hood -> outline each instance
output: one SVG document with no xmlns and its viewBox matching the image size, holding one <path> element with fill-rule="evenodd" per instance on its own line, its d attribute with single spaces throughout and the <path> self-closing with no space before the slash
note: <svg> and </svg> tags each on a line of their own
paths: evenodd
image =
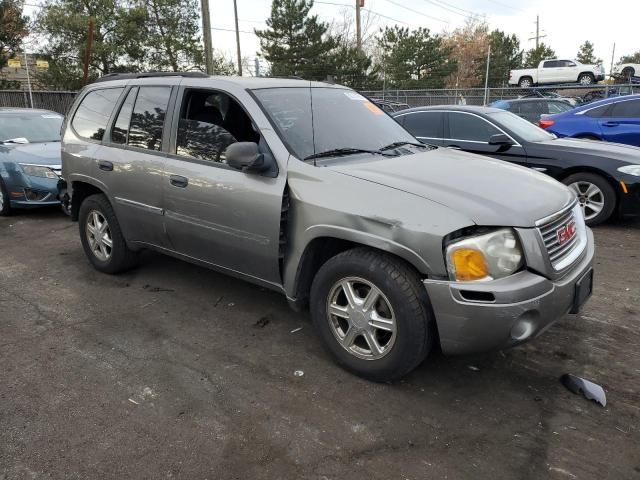
<svg viewBox="0 0 640 480">
<path fill-rule="evenodd" d="M 43 143 L 15 144 L 0 144 L 0 163 L 8 162 L 19 163 L 26 163 L 42 165 L 50 165 L 61 166 L 61 146 L 60 142 L 45 142 Z"/>
<path fill-rule="evenodd" d="M 564 152 L 569 152 L 583 156 L 585 155 L 598 156 L 633 164 L 640 164 L 640 147 L 594 140 L 568 138 L 564 137 L 541 142 L 536 142 L 527 145 L 527 152 L 530 147 L 541 149 L 552 149 L 559 153 L 559 149 Z"/>
<path fill-rule="evenodd" d="M 450 149 L 439 148 L 427 152 L 390 158 L 372 156 L 360 161 L 352 160 L 329 167 L 337 172 L 413 194 L 446 206 L 457 212 L 466 216 L 478 225 L 495 226 L 533 227 L 536 221 L 560 210 L 573 200 L 573 194 L 563 185 L 550 177 L 528 169 L 485 157 Z"/>
</svg>

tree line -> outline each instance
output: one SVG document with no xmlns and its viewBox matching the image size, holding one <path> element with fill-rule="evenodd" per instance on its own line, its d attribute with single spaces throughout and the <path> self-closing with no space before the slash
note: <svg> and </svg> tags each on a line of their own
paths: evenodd
<svg viewBox="0 0 640 480">
<path fill-rule="evenodd" d="M 259 55 L 267 61 L 271 76 L 294 76 L 311 80 L 332 80 L 356 88 L 463 88 L 484 86 L 487 52 L 491 49 L 488 84 L 495 87 L 506 85 L 510 69 L 537 66 L 540 60 L 555 57 L 555 51 L 543 42 L 536 48 L 524 50 L 517 36 L 497 29 L 491 30 L 486 22 L 472 18 L 452 32 L 438 33 L 425 28 L 411 29 L 395 25 L 377 29 L 365 23 L 362 48 L 358 49 L 353 27 L 354 19 L 348 14 L 330 24 L 313 14 L 313 0 L 273 0 L 266 28 L 254 30 L 260 42 Z M 35 16 L 30 19 L 22 15 L 22 0 L 0 0 L 0 68 L 21 50 L 23 41 L 30 34 L 41 41 L 37 57 L 49 60 L 49 70 L 36 72 L 37 80 L 45 87 L 55 89 L 78 89 L 82 84 L 83 64 L 90 19 L 94 26 L 93 41 L 89 64 L 90 80 L 106 74 L 119 72 L 204 70 L 203 44 L 200 36 L 199 0 L 46 0 Z M 593 43 L 585 40 L 575 57 L 583 63 L 600 63 L 595 56 Z M 236 73 L 233 62 L 217 52 L 214 59 L 216 73 L 226 75 Z M 619 61 L 624 62 L 640 61 L 640 51 Z"/>
</svg>

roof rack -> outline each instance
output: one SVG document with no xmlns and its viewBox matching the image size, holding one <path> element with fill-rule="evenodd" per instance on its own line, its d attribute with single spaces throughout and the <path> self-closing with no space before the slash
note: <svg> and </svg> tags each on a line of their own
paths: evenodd
<svg viewBox="0 0 640 480">
<path fill-rule="evenodd" d="M 94 83 L 116 80 L 122 80 L 155 77 L 181 77 L 204 78 L 210 76 L 203 72 L 193 71 L 187 72 L 151 72 L 129 73 L 113 73 L 107 74 L 95 80 Z"/>
</svg>

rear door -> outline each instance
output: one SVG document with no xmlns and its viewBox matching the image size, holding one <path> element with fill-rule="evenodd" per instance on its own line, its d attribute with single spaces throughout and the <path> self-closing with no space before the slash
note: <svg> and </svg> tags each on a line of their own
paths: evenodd
<svg viewBox="0 0 640 480">
<path fill-rule="evenodd" d="M 163 151 L 163 145 L 167 136 L 165 132 L 165 122 L 172 94 L 172 85 L 140 85 L 131 87 L 124 93 L 124 99 L 110 124 L 102 145 L 95 154 L 98 164 L 97 175 L 103 183 L 109 186 L 110 197 L 119 221 L 127 240 L 161 246 L 166 244 L 163 228 L 162 187 L 162 177 L 166 155 Z"/>
<path fill-rule="evenodd" d="M 630 99 L 614 103 L 607 112 L 606 116 L 598 119 L 603 138 L 608 141 L 637 146 L 640 146 L 640 99 Z"/>
<path fill-rule="evenodd" d="M 441 146 L 443 145 L 444 111 L 418 111 L 416 112 L 410 112 L 396 116 L 395 119 L 408 131 L 419 140 L 423 143 Z"/>
<path fill-rule="evenodd" d="M 443 142 L 444 146 L 474 153 L 527 166 L 526 151 L 514 140 L 514 145 L 510 146 L 490 145 L 489 140 L 492 135 L 507 133 L 488 120 L 474 113 L 467 112 L 449 111 L 445 117 L 445 137 Z"/>
</svg>

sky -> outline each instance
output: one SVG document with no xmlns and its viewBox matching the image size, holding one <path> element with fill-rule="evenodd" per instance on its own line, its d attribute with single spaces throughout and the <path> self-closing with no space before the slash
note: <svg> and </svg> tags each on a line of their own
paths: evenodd
<svg viewBox="0 0 640 480">
<path fill-rule="evenodd" d="M 521 48 L 528 49 L 535 46 L 535 40 L 527 40 L 534 36 L 536 16 L 540 16 L 540 33 L 547 36 L 540 40 L 553 47 L 559 57 L 575 58 L 580 45 L 587 39 L 594 43 L 596 56 L 602 59 L 606 70 L 610 68 L 613 45 L 615 41 L 615 61 L 640 49 L 640 38 L 637 33 L 640 4 L 639 0 L 618 0 L 609 8 L 600 0 L 371 0 L 365 0 L 363 15 L 370 15 L 369 22 L 375 27 L 396 24 L 413 28 L 426 27 L 435 32 L 451 31 L 463 24 L 469 16 L 474 15 L 486 20 L 492 29 L 497 28 L 509 34 L 515 33 L 521 41 Z M 259 41 L 253 32 L 254 28 L 263 28 L 270 11 L 271 0 L 237 0 L 242 55 L 252 62 L 259 50 Z M 233 5 L 233 0 L 210 0 L 211 22 L 213 29 L 213 46 L 231 59 L 236 59 Z M 356 0 L 317 0 L 312 10 L 325 22 L 340 22 L 347 11 L 353 12 Z M 32 15 L 36 8 L 25 5 L 25 13 Z"/>
</svg>

